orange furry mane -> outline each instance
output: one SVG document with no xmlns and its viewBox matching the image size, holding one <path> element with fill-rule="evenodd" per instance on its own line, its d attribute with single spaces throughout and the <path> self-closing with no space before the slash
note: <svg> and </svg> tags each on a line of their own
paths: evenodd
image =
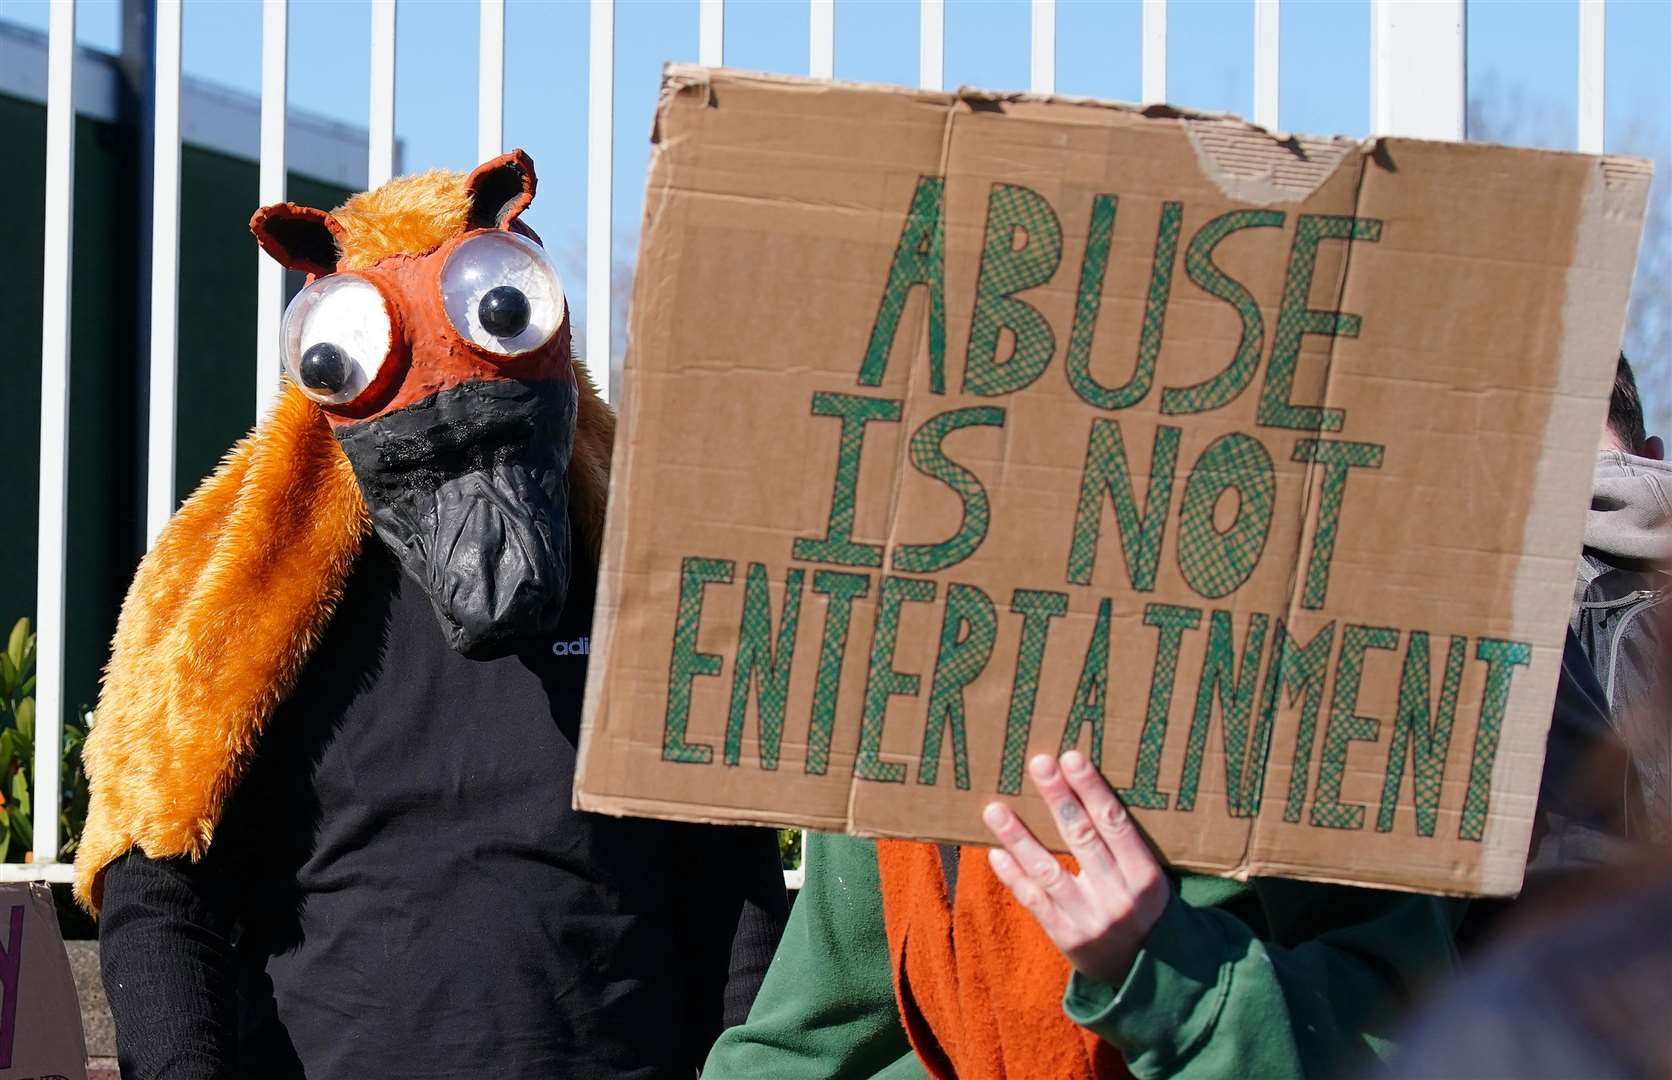
<svg viewBox="0 0 1672 1080">
<path fill-rule="evenodd" d="M 418 255 L 432 250 L 466 228 L 471 205 L 464 173 L 437 169 L 411 176 L 396 178 L 374 190 L 353 196 L 330 213 L 343 230 L 338 238 L 340 270 L 364 269 L 394 254 Z"/>
<path fill-rule="evenodd" d="M 242 778 L 271 712 L 288 696 L 336 608 L 371 525 L 357 480 L 319 407 L 288 383 L 270 415 L 234 448 L 173 517 L 134 577 L 120 615 L 94 725 L 83 750 L 92 796 L 75 866 L 75 893 L 82 905 L 96 914 L 107 865 L 134 847 L 154 858 L 205 855 L 227 799 Z M 467 228 L 470 203 L 465 174 L 434 170 L 354 196 L 334 211 L 340 270 L 363 268 L 395 254 L 423 254 Z M 578 361 L 574 364 L 580 398 L 570 468 L 570 509 L 580 549 L 596 564 L 601 546 L 615 418 Z"/>
</svg>

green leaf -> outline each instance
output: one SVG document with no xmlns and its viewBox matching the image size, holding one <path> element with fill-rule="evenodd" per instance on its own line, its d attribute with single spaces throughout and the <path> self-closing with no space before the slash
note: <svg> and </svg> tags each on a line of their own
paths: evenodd
<svg viewBox="0 0 1672 1080">
<path fill-rule="evenodd" d="M 36 676 L 30 675 L 24 682 L 19 689 L 19 697 L 29 697 L 33 695 L 36 684 Z"/>
<path fill-rule="evenodd" d="M 9 636 L 6 652 L 14 667 L 21 670 L 24 666 L 25 648 L 31 637 L 29 620 L 21 617 L 14 625 Z"/>
<path fill-rule="evenodd" d="M 33 829 L 31 819 L 28 813 L 12 805 L 8 810 L 12 831 L 20 851 L 28 851 L 33 840 Z"/>
<path fill-rule="evenodd" d="M 17 734 L 13 729 L 0 730 L 0 769 L 9 768 L 12 761 L 17 755 Z"/>
<path fill-rule="evenodd" d="M 31 813 L 29 785 L 28 780 L 24 772 L 20 770 L 13 774 L 11 784 L 11 800 L 9 808 L 15 813 L 20 812 L 25 815 Z"/>
<path fill-rule="evenodd" d="M 22 737 L 32 743 L 35 717 L 35 704 L 33 698 L 26 698 L 18 703 L 16 710 L 16 727 Z"/>
<path fill-rule="evenodd" d="M 12 835 L 9 820 L 2 823 L 5 827 L 0 829 L 0 862 L 4 862 L 11 861 L 8 857 Z"/>
<path fill-rule="evenodd" d="M 9 654 L 0 654 L 0 698 L 10 702 L 19 680 L 19 671 Z"/>
</svg>

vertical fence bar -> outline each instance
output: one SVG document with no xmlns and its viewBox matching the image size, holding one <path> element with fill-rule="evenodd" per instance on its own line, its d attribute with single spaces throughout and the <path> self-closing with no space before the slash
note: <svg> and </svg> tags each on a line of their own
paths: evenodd
<svg viewBox="0 0 1672 1080">
<path fill-rule="evenodd" d="M 48 89 L 44 224 L 41 407 L 36 634 L 36 712 L 34 817 L 32 842 L 37 862 L 55 862 L 58 848 L 59 769 L 63 699 L 66 560 L 71 280 L 73 224 L 75 105 L 73 97 L 75 49 L 75 4 L 59 3 L 49 6 Z"/>
<path fill-rule="evenodd" d="M 919 85 L 921 89 L 938 90 L 943 89 L 944 73 L 944 0 L 920 0 L 920 76 Z"/>
<path fill-rule="evenodd" d="M 1165 102 L 1167 95 L 1167 15 L 1166 0 L 1143 0 L 1141 31 L 1142 44 L 1141 73 L 1143 102 L 1147 104 Z"/>
<path fill-rule="evenodd" d="M 706 66 L 721 66 L 724 61 L 724 0 L 699 0 L 699 63 Z"/>
<path fill-rule="evenodd" d="M 1466 0 L 1372 0 L 1371 31 L 1371 126 L 1373 134 L 1449 140 L 1462 139 L 1466 132 Z"/>
<path fill-rule="evenodd" d="M 586 263 L 586 354 L 584 358 L 606 401 L 615 402 L 618 391 L 612 358 L 611 324 L 612 244 L 614 0 L 591 0 L 589 36 L 588 157 Z"/>
<path fill-rule="evenodd" d="M 175 508 L 177 344 L 181 150 L 180 146 L 181 0 L 159 0 L 155 8 L 153 177 L 152 194 L 149 378 L 146 519 L 147 546 L 153 545 Z"/>
<path fill-rule="evenodd" d="M 1578 7 L 1578 117 L 1577 150 L 1587 153 L 1603 153 L 1605 138 L 1605 98 L 1606 8 L 1604 0 L 1580 0 Z"/>
<path fill-rule="evenodd" d="M 832 78 L 834 73 L 834 0 L 810 0 L 810 18 L 809 75 L 815 78 Z"/>
<path fill-rule="evenodd" d="M 1279 75 L 1280 45 L 1280 17 L 1279 0 L 1255 0 L 1254 39 L 1254 119 L 1257 124 L 1272 130 L 1280 129 L 1280 90 Z"/>
<path fill-rule="evenodd" d="M 259 203 L 265 206 L 286 200 L 286 120 L 288 0 L 264 0 L 261 73 Z M 284 299 L 284 270 L 277 262 L 258 250 L 257 353 L 255 408 L 257 422 L 264 416 L 280 385 L 280 351 L 279 328 Z"/>
<path fill-rule="evenodd" d="M 373 0 L 371 33 L 369 147 L 367 188 L 375 188 L 390 179 L 394 172 L 395 126 L 396 28 L 396 0 Z"/>
<path fill-rule="evenodd" d="M 503 153 L 504 61 L 505 0 L 480 0 L 478 120 L 477 161 L 483 163 Z"/>
<path fill-rule="evenodd" d="M 1055 91 L 1056 32 L 1056 13 L 1055 0 L 1031 0 L 1031 89 L 1034 93 L 1049 94 Z"/>
</svg>

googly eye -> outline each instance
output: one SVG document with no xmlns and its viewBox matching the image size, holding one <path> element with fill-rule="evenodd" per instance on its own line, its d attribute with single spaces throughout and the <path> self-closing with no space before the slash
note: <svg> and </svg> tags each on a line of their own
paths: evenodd
<svg viewBox="0 0 1672 1080">
<path fill-rule="evenodd" d="M 563 288 L 557 271 L 538 244 L 513 232 L 484 232 L 462 242 L 449 254 L 440 279 L 443 306 L 450 322 L 461 337 L 486 350 L 505 356 L 520 356 L 546 345 L 562 326 L 566 316 Z"/>
<path fill-rule="evenodd" d="M 368 280 L 349 275 L 329 275 L 306 286 L 288 305 L 281 327 L 283 358 L 289 376 L 307 396 L 323 404 L 342 404 L 353 400 L 373 382 L 393 351 L 393 320 L 381 291 Z"/>
</svg>

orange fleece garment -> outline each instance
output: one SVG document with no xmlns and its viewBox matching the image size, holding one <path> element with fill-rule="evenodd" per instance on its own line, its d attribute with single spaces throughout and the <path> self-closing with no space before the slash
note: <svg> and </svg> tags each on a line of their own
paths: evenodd
<svg viewBox="0 0 1672 1080">
<path fill-rule="evenodd" d="M 1064 1015 L 1062 997 L 1072 969 L 1064 957 L 991 871 L 983 848 L 960 848 L 955 903 L 949 899 L 938 848 L 929 844 L 885 839 L 877 844 L 886 930 L 897 1002 L 905 1032 L 929 1074 L 939 1080 L 1127 1080 L 1131 1077 L 1118 1050 Z M 1063 864 L 1073 870 L 1073 861 L 1062 856 Z"/>
</svg>

